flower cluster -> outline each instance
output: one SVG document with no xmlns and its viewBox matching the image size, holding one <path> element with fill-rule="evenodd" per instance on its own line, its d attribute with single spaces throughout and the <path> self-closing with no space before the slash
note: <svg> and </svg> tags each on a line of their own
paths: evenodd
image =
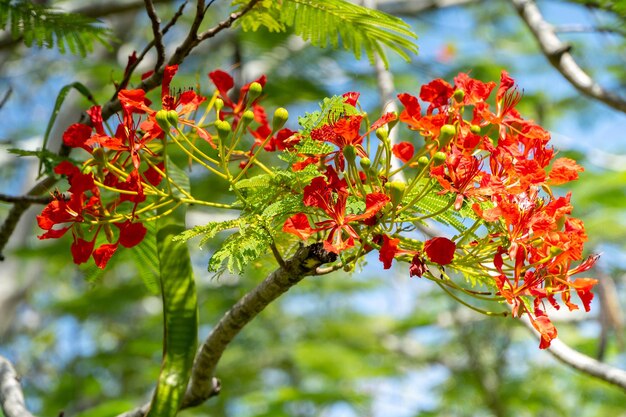
<svg viewBox="0 0 626 417">
<path fill-rule="evenodd" d="M 556 195 L 551 187 L 575 180 L 583 169 L 570 159 L 556 156 L 547 131 L 519 114 L 516 107 L 522 95 L 506 72 L 502 72 L 500 83 L 478 81 L 461 72 L 451 84 L 440 78 L 422 86 L 418 97 L 405 93 L 397 95 L 404 108 L 400 114 L 387 113 L 373 122 L 359 109 L 359 93 L 352 92 L 327 100 L 321 111 L 299 119 L 303 128 L 298 132 L 283 127 L 288 117 L 286 109 L 277 108 L 271 122 L 260 102 L 266 81 L 264 76 L 240 88 L 238 96 L 233 98 L 234 80 L 220 69 L 208 74 L 217 91 L 208 99 L 192 90 L 174 92 L 169 88 L 178 66 L 164 69 L 160 106 L 154 107 L 143 90 L 122 90 L 118 96 L 122 110 L 114 127 L 105 126 L 98 105 L 88 111 L 92 123 L 71 125 L 63 137 L 65 145 L 85 151 L 86 159 L 80 166 L 64 160 L 54 171 L 68 178 L 69 200 L 58 193 L 37 219 L 44 232 L 40 239 L 59 238 L 71 229 L 73 238 L 71 251 L 76 264 L 92 259 L 103 269 L 119 246 L 130 247 L 140 244 L 147 232 L 144 223 L 163 217 L 183 204 L 240 210 L 245 219 L 255 219 L 270 205 L 275 216 L 263 223 L 263 233 L 270 233 L 263 242 L 290 245 L 294 235 L 301 240 L 323 241 L 326 251 L 338 254 L 345 269 L 367 253 L 376 250 L 385 270 L 395 261 L 407 262 L 409 275 L 433 280 L 450 294 L 508 303 L 514 316 L 527 315 L 542 337 L 540 348 L 548 347 L 557 332 L 547 316 L 548 307 L 560 308 L 556 296 L 571 310 L 579 308 L 570 298 L 574 291 L 589 311 L 595 279 L 572 277 L 591 268 L 597 257 L 583 259 L 583 245 L 587 238 L 582 221 L 571 216 L 570 194 Z M 171 176 L 170 147 L 227 184 L 234 195 L 231 203 L 205 201 L 197 198 Z M 256 184 L 274 184 L 270 198 L 250 191 Z M 477 292 L 467 287 L 467 277 L 490 290 Z M 275 156 L 289 165 L 278 169 L 267 164 L 278 162 Z M 276 200 L 285 199 L 284 210 L 276 208 Z M 390 140 L 396 134 L 404 140 Z"/>
<path fill-rule="evenodd" d="M 158 187 L 166 175 L 160 140 L 164 138 L 170 127 L 162 122 L 159 111 L 153 109 L 143 89 L 121 90 L 118 96 L 122 109 L 117 126 L 109 134 L 105 130 L 100 106 L 94 106 L 87 112 L 90 117 L 90 125 L 78 123 L 71 125 L 63 134 L 63 141 L 66 146 L 83 149 L 89 155 L 81 166 L 75 166 L 69 161 L 64 161 L 55 168 L 54 173 L 68 177 L 70 198 L 66 201 L 61 194 L 56 194 L 53 200 L 37 218 L 39 226 L 46 231 L 39 239 L 59 238 L 71 229 L 73 237 L 71 250 L 75 264 L 87 262 L 92 255 L 97 267 L 104 268 L 119 246 L 130 248 L 140 243 L 147 232 L 143 222 L 147 219 L 146 215 L 168 201 L 164 198 L 146 204 L 147 196 L 165 195 Z M 193 127 L 198 137 L 212 145 L 211 134 L 184 117 L 194 112 L 205 99 L 192 91 L 186 91 L 179 94 L 171 94 L 169 90 L 170 83 L 177 70 L 177 65 L 165 68 L 161 92 L 162 110 L 174 112 L 176 123 Z M 103 230 L 105 237 L 98 239 Z"/>
<path fill-rule="evenodd" d="M 335 151 L 314 155 L 303 155 L 293 168 L 316 164 L 321 174 L 303 189 L 303 205 L 316 209 L 305 213 L 297 213 L 285 221 L 283 230 L 304 239 L 316 233 L 325 238 L 326 249 L 340 254 L 358 244 L 360 253 L 377 248 L 385 269 L 396 259 L 410 261 L 409 275 L 434 277 L 442 285 L 472 295 L 471 291 L 456 283 L 444 268 L 477 278 L 485 285 L 495 288 L 492 299 L 507 301 L 514 316 L 527 315 L 542 337 L 540 347 L 544 349 L 557 334 L 546 313 L 546 303 L 558 310 L 557 294 L 570 310 L 579 308 L 571 299 L 571 291 L 577 293 L 585 309 L 589 311 L 594 278 L 570 278 L 592 267 L 597 257 L 591 257 L 574 267 L 583 257 L 583 245 L 587 238 L 582 222 L 571 216 L 570 194 L 555 197 L 550 187 L 576 179 L 582 168 L 569 158 L 555 158 L 555 152 L 549 145 L 550 134 L 532 121 L 524 119 L 515 108 L 521 96 L 512 79 L 503 71 L 499 86 L 492 82 L 485 83 L 461 73 L 454 80 L 454 86 L 439 78 L 421 87 L 419 98 L 405 93 L 397 96 L 404 108 L 397 120 L 394 114 L 387 114 L 359 134 L 364 118 L 357 110 L 317 127 L 310 132 L 310 139 L 334 145 Z M 436 236 L 423 242 L 410 238 L 412 226 L 429 220 L 450 225 L 449 216 L 472 219 L 474 226 L 457 228 L 455 236 Z M 402 127 L 413 133 L 414 139 L 391 144 L 388 138 L 390 129 Z M 362 212 L 346 213 L 346 203 L 351 198 L 365 203 Z M 345 106 L 355 106 L 357 94 L 349 93 L 344 96 Z M 390 162 L 392 155 L 404 163 L 400 169 L 392 170 Z M 444 202 L 438 209 L 428 205 L 428 199 Z M 374 130 L 379 140 L 363 143 Z M 495 108 L 487 102 L 495 89 Z M 313 227 L 308 218 L 315 218 Z"/>
</svg>

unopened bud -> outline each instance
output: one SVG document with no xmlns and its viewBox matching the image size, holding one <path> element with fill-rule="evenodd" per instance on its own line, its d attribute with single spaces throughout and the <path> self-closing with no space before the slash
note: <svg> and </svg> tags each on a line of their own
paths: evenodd
<svg viewBox="0 0 626 417">
<path fill-rule="evenodd" d="M 443 152 L 436 152 L 434 156 L 433 155 L 433 160 L 434 166 L 438 166 L 442 164 L 446 161 L 446 154 Z"/>
<path fill-rule="evenodd" d="M 281 107 L 282 108 L 277 108 L 274 113 L 274 115 L 272 123 L 272 130 L 275 132 L 282 128 L 285 124 L 287 120 L 289 115 L 287 110 L 286 109 Z"/>
<path fill-rule="evenodd" d="M 388 137 L 388 131 L 387 127 L 384 126 L 377 129 L 376 129 L 375 133 L 377 137 L 378 138 L 382 141 L 387 141 Z"/>
<path fill-rule="evenodd" d="M 403 196 L 406 189 L 406 183 L 399 181 L 392 181 L 385 184 L 385 186 L 389 191 L 390 196 L 392 204 L 396 207 L 401 201 Z"/>
<path fill-rule="evenodd" d="M 355 161 L 356 157 L 356 150 L 354 146 L 352 145 L 346 145 L 343 149 L 343 154 L 346 159 L 349 163 L 353 163 Z"/>
<path fill-rule="evenodd" d="M 223 141 L 226 140 L 228 136 L 231 132 L 232 131 L 230 123 L 226 121 L 221 121 L 219 120 L 214 123 L 218 132 L 218 136 L 222 142 Z"/>
<path fill-rule="evenodd" d="M 164 131 L 168 131 L 170 127 L 170 124 L 168 118 L 168 111 L 166 110 L 158 110 L 155 115 L 155 119 L 160 128 Z"/>
<path fill-rule="evenodd" d="M 95 160 L 103 165 L 106 161 L 106 155 L 103 148 L 101 147 L 97 147 L 92 150 L 92 154 Z"/>
<path fill-rule="evenodd" d="M 218 98 L 215 101 L 214 105 L 216 109 L 217 112 L 221 111 L 224 105 L 224 101 L 222 99 Z"/>
<path fill-rule="evenodd" d="M 242 114 L 241 121 L 242 122 L 244 127 L 247 127 L 251 122 L 254 118 L 254 114 L 251 110 L 247 110 Z"/>
<path fill-rule="evenodd" d="M 439 138 L 439 143 L 440 147 L 442 147 L 446 146 L 455 135 L 456 133 L 456 129 L 454 125 L 446 124 L 441 127 Z"/>
<path fill-rule="evenodd" d="M 462 103 L 464 99 L 465 92 L 463 90 L 459 89 L 458 88 L 455 92 L 454 90 L 453 96 L 456 102 L 458 103 Z"/>
<path fill-rule="evenodd" d="M 418 160 L 417 162 L 419 167 L 423 169 L 425 167 L 429 164 L 429 160 L 427 156 L 421 156 Z"/>
<path fill-rule="evenodd" d="M 365 157 L 366 158 L 361 158 L 360 163 L 360 165 L 363 170 L 367 172 L 371 165 L 371 161 L 369 158 Z"/>
<path fill-rule="evenodd" d="M 262 91 L 263 88 L 261 84 L 257 82 L 252 82 L 249 86 L 248 95 L 248 99 L 251 104 L 254 100 L 255 100 L 261 95 Z"/>
<path fill-rule="evenodd" d="M 175 126 L 178 124 L 179 118 L 178 113 L 174 110 L 168 110 L 166 116 L 167 120 L 171 126 Z"/>
<path fill-rule="evenodd" d="M 473 123 L 470 127 L 470 131 L 475 134 L 480 134 L 481 132 L 481 127 L 479 125 L 475 125 Z"/>
</svg>

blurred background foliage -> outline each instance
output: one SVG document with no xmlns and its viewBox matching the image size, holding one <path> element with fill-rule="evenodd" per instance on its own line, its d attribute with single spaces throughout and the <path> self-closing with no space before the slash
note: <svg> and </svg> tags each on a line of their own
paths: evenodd
<svg viewBox="0 0 626 417">
<path fill-rule="evenodd" d="M 430 282 L 409 278 L 405 267 L 383 271 L 374 257 L 359 270 L 306 279 L 260 315 L 233 341 L 217 369 L 223 392 L 200 407 L 183 411 L 182 416 L 274 417 L 287 416 L 626 416 L 624 392 L 556 363 L 548 353 L 537 349 L 535 339 L 514 320 L 483 317 L 456 304 Z M 378 7 L 408 21 L 419 36 L 420 53 L 409 64 L 390 54 L 396 91 L 418 93 L 421 84 L 438 77 L 450 79 L 460 71 L 469 71 L 475 79 L 498 80 L 501 69 L 507 69 L 525 91 L 520 110 L 552 131 L 559 153 L 577 158 L 587 171 L 572 185 L 575 215 L 584 218 L 590 239 L 588 252 L 604 252 L 595 273 L 603 282 L 590 314 L 557 314 L 559 337 L 578 350 L 624 369 L 626 361 L 623 345 L 626 255 L 626 116 L 579 94 L 550 65 L 508 1 L 378 1 Z M 38 415 L 113 416 L 147 400 L 159 371 L 162 339 L 160 299 L 146 289 L 134 265 L 132 249 L 121 252 L 103 275 L 75 267 L 70 261 L 68 240 L 39 242 L 36 238 L 35 209 L 22 220 L 0 267 L 0 353 L 13 361 L 21 374 L 28 404 Z M 46 4 L 99 17 L 115 36 L 110 48 L 98 47 L 86 56 L 61 55 L 54 50 L 27 48 L 0 33 L 0 98 L 11 92 L 0 112 L 0 181 L 2 192 L 19 196 L 33 183 L 37 162 L 7 154 L 8 147 L 38 148 L 60 87 L 76 80 L 85 83 L 102 103 L 114 92 L 113 82 L 121 79 L 128 55 L 150 41 L 152 32 L 141 1 L 108 2 L 50 1 Z M 374 70 L 366 60 L 356 61 L 348 52 L 314 49 L 291 34 L 229 30 L 196 50 L 185 62 L 175 80 L 176 87 L 197 86 L 209 93 L 207 73 L 219 67 L 233 73 L 239 85 L 266 73 L 265 108 L 288 107 L 291 127 L 297 129 L 296 115 L 313 110 L 324 97 L 353 90 L 361 91 L 364 108 L 374 116 L 381 111 Z M 626 89 L 626 50 L 622 2 L 544 1 L 538 4 L 584 68 L 609 90 L 624 93 Z M 200 338 L 204 338 L 223 313 L 273 267 L 271 258 L 261 260 L 243 275 L 214 278 L 205 270 L 209 255 L 217 244 L 193 251 L 200 302 Z M 90 104 L 77 95 L 69 96 L 52 136 L 57 143 L 64 129 Z M 206 176 L 192 173 L 194 192 L 214 195 L 229 191 Z M 207 27 L 227 15 L 229 2 L 214 2 Z M 194 209 L 189 216 L 190 227 L 223 214 Z M 164 22 L 174 13 L 180 2 L 158 2 L 158 11 Z M 175 46 L 190 21 L 182 20 L 164 39 Z M 115 13 L 96 12 L 119 5 L 133 5 Z M 10 206 L 0 202 L 0 219 L 5 217 Z"/>
</svg>

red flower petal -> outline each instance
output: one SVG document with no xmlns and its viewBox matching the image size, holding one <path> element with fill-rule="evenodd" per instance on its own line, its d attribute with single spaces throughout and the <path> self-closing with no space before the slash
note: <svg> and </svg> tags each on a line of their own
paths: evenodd
<svg viewBox="0 0 626 417">
<path fill-rule="evenodd" d="M 435 108 L 443 106 L 447 104 L 454 91 L 453 87 L 449 83 L 442 79 L 436 79 L 421 87 L 419 98 L 423 100 L 423 101 L 431 103 L 427 111 L 429 114 Z"/>
<path fill-rule="evenodd" d="M 161 175 L 156 169 L 151 166 L 143 172 L 143 174 L 146 179 L 151 185 L 156 186 L 161 182 L 163 177 Z M 161 172 L 164 172 L 165 167 L 163 162 L 162 162 L 158 164 L 157 165 L 157 169 L 158 167 Z"/>
<path fill-rule="evenodd" d="M 93 257 L 97 266 L 102 269 L 104 269 L 111 258 L 114 254 L 119 244 L 103 244 L 93 252 Z"/>
<path fill-rule="evenodd" d="M 216 70 L 210 73 L 209 72 L 209 77 L 216 87 L 222 96 L 226 96 L 229 90 L 233 88 L 234 84 L 233 78 L 227 73 L 220 70 Z"/>
<path fill-rule="evenodd" d="M 557 158 L 552 165 L 552 169 L 549 175 L 549 180 L 550 184 L 554 185 L 558 185 L 563 184 L 578 178 L 578 172 L 583 172 L 584 168 L 578 165 L 574 160 L 567 158 Z"/>
<path fill-rule="evenodd" d="M 415 151 L 412 143 L 406 142 L 401 142 L 393 146 L 392 150 L 394 155 L 403 162 L 405 163 L 413 157 Z"/>
<path fill-rule="evenodd" d="M 309 221 L 307 217 L 304 213 L 297 213 L 291 217 L 286 220 L 283 227 L 283 232 L 291 233 L 297 236 L 303 240 L 307 239 L 315 232 L 310 226 Z"/>
<path fill-rule="evenodd" d="M 79 238 L 72 243 L 71 247 L 71 251 L 73 258 L 74 264 L 81 264 L 87 262 L 93 251 L 94 245 L 94 241 L 87 241 L 83 239 Z"/>
<path fill-rule="evenodd" d="M 551 343 L 551 341 L 557 337 L 557 331 L 556 329 L 548 317 L 540 310 L 536 309 L 535 313 L 537 317 L 534 320 L 531 316 L 531 322 L 534 328 L 540 333 L 541 337 L 539 348 L 541 349 L 545 349 L 549 347 Z"/>
<path fill-rule="evenodd" d="M 400 240 L 399 238 L 391 239 L 387 235 L 383 235 L 383 243 L 380 249 L 379 254 L 379 260 L 383 263 L 384 269 L 389 269 L 395 256 L 398 251 L 398 247 Z"/>
<path fill-rule="evenodd" d="M 345 103 L 354 106 L 356 106 L 356 104 L 361 93 L 357 92 L 347 92 L 342 95 L 343 98 Z"/>
<path fill-rule="evenodd" d="M 147 232 L 147 230 L 143 224 L 139 222 L 133 223 L 127 221 L 123 223 L 118 223 L 114 224 L 120 229 L 120 234 L 119 238 L 118 243 L 127 248 L 130 248 L 140 243 L 144 238 Z"/>
<path fill-rule="evenodd" d="M 427 268 L 423 260 L 420 255 L 421 254 L 416 254 L 413 258 L 411 264 L 409 268 L 410 277 L 416 276 L 420 277 L 424 276 L 423 275 L 427 270 Z"/>
<path fill-rule="evenodd" d="M 446 265 L 451 263 L 453 259 L 456 246 L 454 242 L 447 238 L 443 237 L 435 237 L 425 242 L 424 247 L 426 254 L 432 262 L 442 265 Z"/>
<path fill-rule="evenodd" d="M 63 133 L 63 140 L 64 144 L 70 147 L 78 148 L 82 148 L 91 153 L 90 147 L 86 145 L 86 141 L 91 137 L 92 128 L 86 125 L 78 123 L 74 123 Z"/>
<path fill-rule="evenodd" d="M 162 87 L 161 96 L 163 97 L 167 95 L 169 95 L 169 90 L 171 81 L 178 70 L 178 65 L 170 65 L 172 66 L 167 66 L 164 70 L 162 83 Z"/>
</svg>

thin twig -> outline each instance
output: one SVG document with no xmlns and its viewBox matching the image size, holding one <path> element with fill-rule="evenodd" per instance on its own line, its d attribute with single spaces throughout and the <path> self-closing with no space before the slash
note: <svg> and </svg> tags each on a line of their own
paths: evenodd
<svg viewBox="0 0 626 417">
<path fill-rule="evenodd" d="M 154 72 L 159 71 L 161 67 L 165 60 L 165 48 L 163 44 L 163 35 L 160 28 L 160 20 L 157 14 L 152 0 L 145 0 L 145 5 L 146 11 L 151 22 L 152 30 L 154 39 L 153 39 L 157 54 L 157 59 L 154 68 Z"/>
<path fill-rule="evenodd" d="M 2 193 L 0 193 L 0 201 L 8 203 L 17 203 L 40 204 L 44 205 L 48 204 L 55 199 L 53 196 L 37 196 L 31 195 L 13 196 Z M 68 200 L 70 195 L 64 193 L 62 196 L 63 199 Z"/>
<path fill-rule="evenodd" d="M 578 64 L 570 52 L 571 46 L 560 41 L 551 25 L 545 21 L 535 2 L 531 0 L 510 0 L 513 5 L 538 42 L 543 53 L 552 65 L 580 92 L 592 98 L 600 101 L 615 109 L 626 113 L 626 99 L 603 88 L 588 75 Z"/>
<path fill-rule="evenodd" d="M 6 417 L 34 417 L 26 408 L 23 393 L 18 374 L 11 363 L 4 357 L 0 355 L 0 406 Z"/>
<path fill-rule="evenodd" d="M 10 97 L 13 91 L 14 90 L 10 87 L 9 87 L 2 99 L 0 101 L 0 109 L 2 109 Z"/>
<path fill-rule="evenodd" d="M 626 391 L 626 371 L 601 362 L 573 349 L 558 339 L 553 339 L 547 351 L 557 359 L 563 363 L 583 373 L 594 377 L 619 387 Z M 540 334 L 533 326 L 528 317 L 524 315 L 520 319 L 527 328 L 539 339 L 542 338 Z"/>
<path fill-rule="evenodd" d="M 147 54 L 155 45 L 155 40 L 153 39 L 147 44 L 134 62 L 128 66 L 123 78 L 112 97 L 111 100 L 115 100 L 120 91 L 128 85 L 131 77 L 135 70 L 143 60 Z M 167 24 L 163 28 L 160 33 L 164 36 L 168 32 L 170 28 L 174 26 L 179 18 L 182 16 L 184 8 L 188 4 L 188 0 L 185 0 L 179 7 L 177 11 Z"/>
</svg>

